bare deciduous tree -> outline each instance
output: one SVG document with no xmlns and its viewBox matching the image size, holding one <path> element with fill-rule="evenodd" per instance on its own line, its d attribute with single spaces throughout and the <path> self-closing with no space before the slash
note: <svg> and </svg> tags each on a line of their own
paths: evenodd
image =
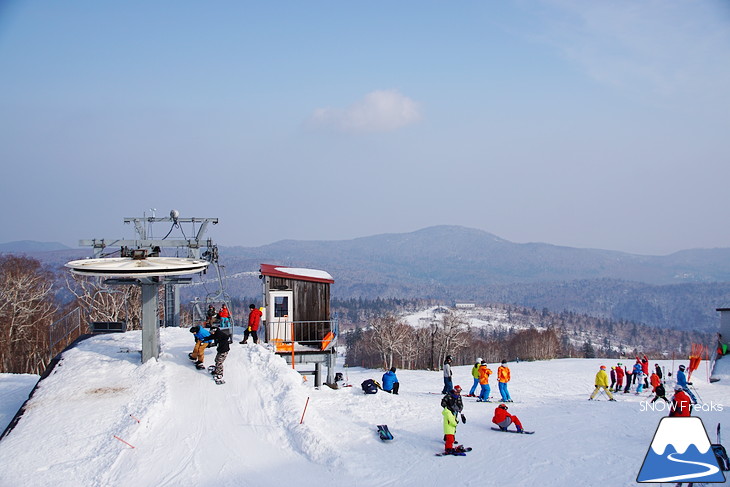
<svg viewBox="0 0 730 487">
<path fill-rule="evenodd" d="M 374 319 L 371 324 L 372 330 L 371 340 L 374 346 L 379 352 L 383 361 L 383 368 L 388 369 L 392 367 L 394 355 L 403 353 L 404 346 L 410 336 L 411 328 L 407 325 L 399 321 L 391 315 Z"/>
<path fill-rule="evenodd" d="M 134 285 L 124 286 L 115 286 L 111 288 L 104 286 L 101 278 L 80 276 L 71 273 L 71 278 L 66 277 L 67 287 L 76 298 L 78 304 L 84 311 L 90 321 L 111 322 L 126 321 L 128 329 L 139 329 L 141 321 L 141 292 L 139 286 Z"/>
<path fill-rule="evenodd" d="M 38 373 L 44 369 L 48 361 L 48 329 L 58 308 L 52 293 L 53 283 L 53 275 L 47 270 L 43 269 L 40 262 L 31 258 L 15 256 L 1 256 L 0 261 L 0 319 L 2 323 L 0 330 L 0 365 L 3 372 L 26 373 Z"/>
</svg>

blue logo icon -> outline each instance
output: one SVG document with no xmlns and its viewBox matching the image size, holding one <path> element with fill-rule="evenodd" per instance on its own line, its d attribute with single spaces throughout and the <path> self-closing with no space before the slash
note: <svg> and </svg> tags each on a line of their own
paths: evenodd
<svg viewBox="0 0 730 487">
<path fill-rule="evenodd" d="M 720 483 L 725 482 L 725 476 L 719 467 L 708 436 L 701 419 L 697 417 L 664 417 L 660 422 L 657 429 L 637 478 L 638 483 L 688 482 Z"/>
</svg>

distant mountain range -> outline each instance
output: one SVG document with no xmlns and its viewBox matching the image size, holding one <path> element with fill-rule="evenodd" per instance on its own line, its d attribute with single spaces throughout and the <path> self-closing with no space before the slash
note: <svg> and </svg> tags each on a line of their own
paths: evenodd
<svg viewBox="0 0 730 487">
<path fill-rule="evenodd" d="M 701 329 L 705 331 L 716 329 L 719 321 L 715 308 L 730 306 L 730 248 L 684 250 L 667 256 L 648 256 L 596 249 L 583 249 L 540 243 L 513 243 L 484 231 L 457 226 L 435 226 L 409 233 L 386 234 L 341 241 L 305 241 L 285 240 L 258 247 L 220 247 L 220 260 L 228 277 L 225 290 L 233 296 L 254 296 L 260 293 L 260 281 L 247 275 L 232 277 L 239 273 L 258 270 L 260 263 L 268 263 L 326 270 L 334 277 L 333 296 L 342 298 L 353 297 L 432 298 L 446 301 L 466 301 L 511 303 L 557 311 L 568 310 L 609 318 L 639 321 L 656 326 Z M 50 263 L 62 264 L 64 260 L 90 255 L 90 251 L 76 249 L 32 254 Z"/>
<path fill-rule="evenodd" d="M 28 240 L 24 240 L 20 241 L 17 241 L 5 243 L 0 243 L 0 253 L 27 253 L 44 252 L 70 249 L 70 247 L 57 242 L 40 242 Z"/>
</svg>

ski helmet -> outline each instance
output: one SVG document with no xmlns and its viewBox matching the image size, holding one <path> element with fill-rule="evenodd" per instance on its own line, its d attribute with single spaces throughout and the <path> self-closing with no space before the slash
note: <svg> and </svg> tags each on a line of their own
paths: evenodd
<svg viewBox="0 0 730 487">
<path fill-rule="evenodd" d="M 462 389 L 460 385 L 456 385 L 454 388 L 454 390 L 458 393 L 460 393 Z"/>
<path fill-rule="evenodd" d="M 683 389 L 683 387 L 681 385 L 677 384 L 674 389 L 676 391 L 682 391 Z"/>
<path fill-rule="evenodd" d="M 478 363 L 482 363 L 483 361 L 483 359 L 481 358 L 477 358 L 476 361 Z"/>
<path fill-rule="evenodd" d="M 606 370 L 606 366 L 605 365 L 601 365 L 600 368 L 602 370 Z"/>
<path fill-rule="evenodd" d="M 685 370 L 685 366 L 683 365 L 679 365 L 679 370 L 683 370 L 681 371 Z"/>
<path fill-rule="evenodd" d="M 509 408 L 503 403 L 501 404 L 499 404 L 498 408 L 501 408 L 506 410 Z"/>
</svg>

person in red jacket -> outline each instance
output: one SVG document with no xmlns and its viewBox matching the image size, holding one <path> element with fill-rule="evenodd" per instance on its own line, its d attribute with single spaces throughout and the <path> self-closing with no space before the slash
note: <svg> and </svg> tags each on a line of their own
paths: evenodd
<svg viewBox="0 0 730 487">
<path fill-rule="evenodd" d="M 510 424 L 515 424 L 518 434 L 523 432 L 523 427 L 519 419 L 515 416 L 508 413 L 508 407 L 504 404 L 500 404 L 495 410 L 492 422 L 498 426 L 501 430 L 506 431 Z"/>
<path fill-rule="evenodd" d="M 239 344 L 246 344 L 249 336 L 250 334 L 253 338 L 254 343 L 258 344 L 258 330 L 260 325 L 260 321 L 262 316 L 262 312 L 256 308 L 254 304 L 249 304 L 250 311 L 248 321 L 248 325 L 244 333 L 243 339 Z"/>
<path fill-rule="evenodd" d="M 649 361 L 647 356 L 645 355 L 644 354 L 641 360 L 638 356 L 636 358 L 637 362 L 641 364 L 642 372 L 643 370 L 644 380 L 644 387 L 648 389 L 649 383 L 648 384 L 649 370 Z"/>
<path fill-rule="evenodd" d="M 622 365 L 622 363 L 617 363 L 616 370 L 616 376 L 617 382 L 615 392 L 617 392 L 621 391 L 623 387 L 624 371 Z"/>
<path fill-rule="evenodd" d="M 675 388 L 675 392 L 671 402 L 669 416 L 672 417 L 689 417 L 691 414 L 691 408 L 692 402 L 689 396 L 683 390 L 682 386 L 678 385 Z"/>
</svg>

